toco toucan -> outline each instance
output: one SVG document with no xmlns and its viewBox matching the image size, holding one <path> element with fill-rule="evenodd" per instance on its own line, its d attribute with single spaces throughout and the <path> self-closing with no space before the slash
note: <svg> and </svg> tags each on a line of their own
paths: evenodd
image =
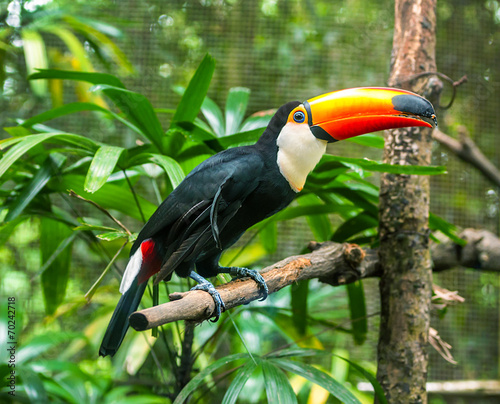
<svg viewBox="0 0 500 404">
<path fill-rule="evenodd" d="M 268 290 L 263 278 L 257 271 L 234 267 L 221 267 L 218 262 L 222 252 L 235 243 L 248 228 L 285 208 L 303 187 L 307 177 L 325 152 L 328 143 L 375 131 L 392 128 L 415 126 L 431 127 L 436 124 L 435 112 L 430 102 L 411 92 L 390 88 L 354 88 L 325 94 L 303 102 L 290 102 L 279 108 L 256 144 L 225 150 L 211 157 L 196 167 L 174 190 L 160 206 L 141 230 L 130 251 L 130 258 L 120 286 L 121 297 L 111 319 L 100 348 L 100 356 L 114 355 L 121 343 L 129 326 L 128 317 L 137 309 L 149 278 L 156 274 L 155 285 L 163 280 L 169 280 L 174 272 L 179 276 L 192 278 L 199 284 L 192 289 L 206 290 L 214 298 L 216 308 L 215 313 L 216 320 L 225 308 L 218 292 L 206 278 L 222 272 L 241 277 L 248 276 L 259 284 L 263 300 L 267 297 Z"/>
</svg>

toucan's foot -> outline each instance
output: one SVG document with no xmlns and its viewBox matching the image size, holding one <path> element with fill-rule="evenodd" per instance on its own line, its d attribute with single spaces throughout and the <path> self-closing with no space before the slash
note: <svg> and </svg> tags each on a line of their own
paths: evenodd
<svg viewBox="0 0 500 404">
<path fill-rule="evenodd" d="M 209 320 L 212 322 L 217 322 L 222 312 L 225 311 L 225 305 L 219 293 L 215 288 L 213 284 L 195 272 L 193 270 L 189 276 L 193 279 L 199 283 L 189 290 L 202 290 L 207 292 L 211 295 L 213 299 L 215 304 L 215 308 L 214 312 L 215 318 Z"/>
<path fill-rule="evenodd" d="M 259 301 L 265 300 L 269 294 L 268 287 L 264 279 L 258 271 L 245 268 L 237 267 L 224 267 L 222 272 L 226 272 L 232 275 L 236 278 L 249 277 L 255 281 L 258 285 L 261 292 L 262 296 Z"/>
</svg>

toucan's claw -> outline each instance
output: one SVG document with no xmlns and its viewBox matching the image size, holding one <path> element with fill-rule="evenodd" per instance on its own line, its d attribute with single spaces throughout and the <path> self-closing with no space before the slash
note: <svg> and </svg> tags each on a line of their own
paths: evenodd
<svg viewBox="0 0 500 404">
<path fill-rule="evenodd" d="M 214 312 L 215 318 L 209 321 L 216 323 L 220 317 L 220 316 L 225 309 L 225 305 L 219 293 L 216 289 L 213 284 L 192 270 L 189 276 L 199 284 L 189 290 L 202 290 L 209 293 L 212 297 L 214 301 L 215 307 Z"/>
<path fill-rule="evenodd" d="M 258 301 L 262 301 L 267 298 L 269 294 L 269 290 L 267 285 L 264 279 L 258 271 L 245 268 L 235 267 L 224 268 L 225 270 L 236 278 L 250 277 L 252 279 L 258 284 L 260 291 L 261 289 L 262 296 Z"/>
<path fill-rule="evenodd" d="M 225 309 L 225 305 L 219 293 L 211 283 L 207 282 L 208 283 L 200 283 L 189 290 L 202 290 L 207 292 L 211 295 L 213 299 L 215 304 L 215 308 L 214 312 L 215 318 L 209 321 L 216 323 L 220 317 L 220 316 Z"/>
</svg>

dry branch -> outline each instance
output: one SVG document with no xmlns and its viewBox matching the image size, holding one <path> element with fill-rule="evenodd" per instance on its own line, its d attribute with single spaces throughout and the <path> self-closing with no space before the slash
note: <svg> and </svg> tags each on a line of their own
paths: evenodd
<svg viewBox="0 0 500 404">
<path fill-rule="evenodd" d="M 500 186 L 500 170 L 494 165 L 488 159 L 481 151 L 469 136 L 467 130 L 463 125 L 458 128 L 458 133 L 459 141 L 437 129 L 433 131 L 432 135 L 434 139 L 446 147 L 464 161 L 470 164 L 479 170 L 486 177 L 497 186 Z"/>
<path fill-rule="evenodd" d="M 380 276 L 377 250 L 363 249 L 354 244 L 323 243 L 325 244 L 311 243 L 310 247 L 314 252 L 298 256 L 293 256 L 265 268 L 261 272 L 269 288 L 270 294 L 301 280 L 317 278 L 322 282 L 335 286 L 350 283 L 363 278 Z M 500 239 L 490 232 L 481 230 L 466 229 L 459 235 L 469 242 L 465 247 L 460 247 L 448 239 L 432 246 L 432 252 L 435 272 L 462 266 L 491 271 L 500 271 Z M 141 331 L 179 320 L 202 321 L 211 317 L 214 309 L 213 300 L 208 293 L 201 291 L 190 291 L 182 293 L 174 293 L 170 295 L 172 301 L 133 313 L 130 318 L 130 324 L 134 329 Z M 248 279 L 238 279 L 217 287 L 228 309 L 259 299 L 259 291 L 256 283 Z M 451 292 L 435 287 L 435 292 L 443 300 L 462 300 Z"/>
</svg>

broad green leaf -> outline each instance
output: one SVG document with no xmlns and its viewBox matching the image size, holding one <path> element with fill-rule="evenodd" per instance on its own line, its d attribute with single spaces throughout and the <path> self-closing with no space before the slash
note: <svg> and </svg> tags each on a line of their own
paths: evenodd
<svg viewBox="0 0 500 404">
<path fill-rule="evenodd" d="M 205 382 L 205 378 L 215 371 L 221 367 L 237 360 L 244 359 L 252 360 L 247 353 L 237 353 L 222 358 L 214 362 L 196 374 L 182 390 L 178 395 L 175 400 L 173 404 L 179 404 L 184 403 L 192 392 L 196 390 Z"/>
<path fill-rule="evenodd" d="M 51 180 L 47 186 L 54 191 L 66 193 L 70 190 L 85 198 L 93 201 L 106 209 L 116 210 L 123 213 L 128 216 L 136 219 L 142 221 L 142 216 L 131 191 L 127 188 L 108 183 L 104 184 L 99 190 L 92 194 L 85 191 L 83 187 L 85 177 L 77 175 L 65 175 Z M 153 204 L 140 196 L 137 197 L 146 220 L 153 214 L 157 207 Z"/>
<path fill-rule="evenodd" d="M 356 281 L 356 282 L 346 285 L 348 294 L 351 324 L 353 334 L 354 342 L 359 345 L 365 341 L 368 329 L 367 321 L 366 304 L 362 281 Z"/>
<path fill-rule="evenodd" d="M 237 133 L 243 119 L 249 100 L 250 90 L 246 88 L 240 87 L 230 88 L 226 102 L 225 113 L 225 136 L 231 135 Z"/>
<path fill-rule="evenodd" d="M 244 386 L 254 371 L 257 365 L 254 361 L 250 360 L 235 374 L 234 378 L 226 392 L 223 398 L 222 404 L 234 404 L 238 398 L 239 395 Z"/>
<path fill-rule="evenodd" d="M 225 135 L 225 124 L 223 115 L 221 110 L 215 102 L 210 99 L 211 98 L 206 97 L 203 102 L 201 109 L 203 115 L 207 121 L 217 137 L 221 137 Z"/>
<path fill-rule="evenodd" d="M 383 390 L 381 386 L 377 380 L 376 377 L 357 364 L 341 356 L 335 355 L 339 358 L 347 362 L 367 379 L 372 385 L 379 403 L 382 404 L 389 404 L 386 398 Z"/>
<path fill-rule="evenodd" d="M 394 165 L 382 163 L 373 160 L 356 158 L 344 157 L 329 155 L 325 156 L 328 161 L 337 161 L 347 166 L 356 166 L 364 170 L 378 172 L 383 172 L 396 174 L 417 175 L 438 175 L 447 173 L 446 167 L 440 166 L 426 166 L 404 165 Z"/>
<path fill-rule="evenodd" d="M 254 114 L 246 119 L 243 123 L 241 127 L 239 128 L 241 132 L 249 131 L 260 128 L 261 129 L 266 128 L 269 123 L 275 111 L 264 111 L 260 112 Z"/>
<path fill-rule="evenodd" d="M 23 155 L 31 149 L 43 142 L 49 141 L 52 143 L 61 143 L 77 147 L 89 151 L 94 152 L 99 146 L 97 143 L 85 137 L 66 133 L 57 132 L 53 133 L 32 135 L 21 138 L 14 138 L 18 143 L 14 145 L 5 153 L 0 161 L 0 178 L 9 167 Z M 0 149 L 5 148 L 5 143 L 0 144 Z M 8 146 L 12 145 L 11 141 Z"/>
<path fill-rule="evenodd" d="M 104 51 L 108 55 L 109 55 L 122 70 L 127 73 L 134 73 L 135 69 L 124 53 L 108 35 L 118 37 L 122 36 L 121 31 L 111 25 L 89 19 L 85 19 L 80 17 L 78 19 L 71 16 L 65 16 L 64 20 L 69 23 L 72 27 L 83 35 L 88 38 L 90 37 L 94 43 L 97 43 L 97 48 Z"/>
<path fill-rule="evenodd" d="M 22 385 L 30 402 L 33 403 L 38 403 L 42 404 L 49 403 L 49 400 L 43 384 L 42 380 L 38 374 L 27 367 L 23 367 L 19 372 L 22 381 Z"/>
<path fill-rule="evenodd" d="M 378 220 L 371 215 L 364 212 L 362 212 L 357 215 L 345 221 L 337 228 L 335 232 L 331 238 L 331 241 L 338 242 L 345 242 L 351 237 L 359 233 L 368 229 L 376 228 L 378 225 Z"/>
<path fill-rule="evenodd" d="M 359 400 L 345 387 L 334 379 L 328 374 L 317 369 L 312 366 L 296 361 L 281 358 L 279 359 L 270 359 L 270 362 L 283 369 L 303 377 L 308 380 L 322 387 L 327 390 L 344 404 L 361 404 Z"/>
<path fill-rule="evenodd" d="M 297 398 L 284 372 L 270 361 L 262 359 L 259 361 L 262 367 L 264 376 L 267 397 L 268 403 L 289 404 L 293 404 L 297 403 Z"/>
<path fill-rule="evenodd" d="M 164 170 L 168 177 L 174 189 L 181 183 L 185 176 L 184 172 L 182 168 L 177 161 L 170 157 L 169 156 L 151 153 L 142 153 L 129 160 L 129 166 L 133 166 L 140 165 L 148 163 L 153 163 L 158 165 Z"/>
<path fill-rule="evenodd" d="M 20 32 L 23 43 L 23 49 L 25 57 L 27 74 L 30 75 L 37 69 L 44 69 L 48 67 L 48 60 L 44 42 L 40 34 L 34 30 L 22 29 Z M 30 86 L 36 96 L 45 96 L 48 92 L 48 85 L 46 80 L 38 80 L 30 82 Z"/>
<path fill-rule="evenodd" d="M 241 146 L 250 144 L 254 144 L 260 137 L 264 131 L 261 127 L 257 129 L 254 129 L 246 132 L 242 132 L 232 135 L 222 137 L 217 139 L 220 145 L 225 149 L 232 147 Z"/>
<path fill-rule="evenodd" d="M 436 231 L 436 230 L 440 231 L 448 237 L 454 242 L 462 247 L 466 245 L 467 241 L 461 238 L 457 234 L 457 228 L 452 224 L 440 217 L 430 212 L 429 217 L 429 226 L 431 230 Z"/>
<path fill-rule="evenodd" d="M 35 336 L 27 342 L 25 342 L 20 347 L 18 351 L 18 365 L 24 365 L 31 362 L 36 358 L 45 353 L 50 349 L 54 348 L 58 345 L 77 338 L 81 338 L 81 334 L 56 331 L 52 331 L 47 333 Z"/>
<path fill-rule="evenodd" d="M 87 111 L 92 111 L 101 112 L 116 119 L 134 131 L 142 136 L 145 134 L 136 126 L 119 115 L 94 103 L 80 102 L 76 102 L 74 103 L 66 104 L 56 108 L 53 108 L 28 119 L 22 122 L 21 125 L 25 127 L 32 127 L 37 124 L 66 115 L 78 112 Z M 14 133 L 9 132 L 13 137 Z"/>
<path fill-rule="evenodd" d="M 181 99 L 176 111 L 172 119 L 172 123 L 179 122 L 193 122 L 197 116 L 203 103 L 209 87 L 215 67 L 215 61 L 208 53 L 198 67 Z"/>
<path fill-rule="evenodd" d="M 99 233 L 96 237 L 102 240 L 107 241 L 112 241 L 121 238 L 129 239 L 127 238 L 129 237 L 127 233 L 123 231 L 115 231 L 113 232 L 108 232 L 100 234 Z"/>
<path fill-rule="evenodd" d="M 16 198 L 16 199 L 9 204 L 9 211 L 4 220 L 7 222 L 12 220 L 19 216 L 29 203 L 36 197 L 53 175 L 57 173 L 65 162 L 66 158 L 58 153 L 54 153 L 47 156 L 45 161 L 33 177 L 31 181 L 23 187 L 22 191 Z"/>
<path fill-rule="evenodd" d="M 44 79 L 55 79 L 83 81 L 96 85 L 100 84 L 104 84 L 125 89 L 124 84 L 114 75 L 104 73 L 88 72 L 81 72 L 61 70 L 51 69 L 39 69 L 39 71 L 29 76 L 29 80 Z"/>
<path fill-rule="evenodd" d="M 134 126 L 138 127 L 146 138 L 147 138 L 162 152 L 162 140 L 164 133 L 160 121 L 148 99 L 144 95 L 126 89 L 105 84 L 97 84 L 91 88 L 91 91 L 101 91 L 110 98 Z"/>
<path fill-rule="evenodd" d="M 309 287 L 309 280 L 304 280 L 304 281 L 291 285 L 290 291 L 291 293 L 292 320 L 300 336 L 305 336 L 307 329 L 307 307 Z"/>
<path fill-rule="evenodd" d="M 352 205 L 328 204 L 319 204 L 315 205 L 301 206 L 294 207 L 290 207 L 280 212 L 273 216 L 271 220 L 278 221 L 286 220 L 290 220 L 298 217 L 312 215 L 330 214 L 337 213 L 335 214 L 345 215 L 352 214 L 352 212 L 357 212 L 360 208 Z"/>
<path fill-rule="evenodd" d="M 10 221 L 1 225 L 0 228 L 0 247 L 4 245 L 10 237 L 16 227 L 29 218 L 28 216 L 18 216 L 17 218 Z"/>
<path fill-rule="evenodd" d="M 351 138 L 345 139 L 347 141 L 365 146 L 374 147 L 374 148 L 383 149 L 385 144 L 384 137 L 379 135 L 373 134 L 364 134 L 366 135 L 356 136 Z"/>
<path fill-rule="evenodd" d="M 46 218 L 42 218 L 40 224 L 40 249 L 42 266 L 50 260 L 51 262 L 42 273 L 41 277 L 41 281 L 46 313 L 50 315 L 54 313 L 57 308 L 63 301 L 66 293 L 66 289 L 69 277 L 69 271 L 71 260 L 72 243 L 69 243 L 65 248 L 58 252 L 57 256 L 53 258 L 54 253 L 59 250 L 60 244 L 71 237 L 73 233 L 72 229 L 62 222 Z"/>
<path fill-rule="evenodd" d="M 43 31 L 48 32 L 59 37 L 66 45 L 73 56 L 73 57 L 77 59 L 80 65 L 80 68 L 84 71 L 92 71 L 93 69 L 92 65 L 88 57 L 84 47 L 80 41 L 75 35 L 74 33 L 67 29 L 57 25 L 53 24 L 52 25 L 43 27 Z M 48 66 L 43 66 L 44 68 Z"/>
<path fill-rule="evenodd" d="M 120 147 L 104 145 L 98 149 L 90 165 L 85 181 L 84 187 L 85 191 L 92 193 L 96 192 L 99 189 L 107 182 L 108 177 L 112 174 L 121 155 L 125 149 Z"/>
</svg>

